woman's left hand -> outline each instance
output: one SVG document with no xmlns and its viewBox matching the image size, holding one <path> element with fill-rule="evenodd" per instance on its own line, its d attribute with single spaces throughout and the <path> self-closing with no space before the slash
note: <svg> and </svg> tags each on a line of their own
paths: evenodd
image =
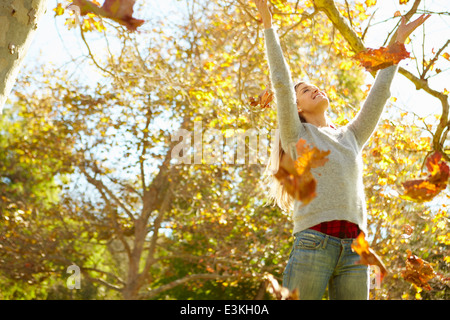
<svg viewBox="0 0 450 320">
<path fill-rule="evenodd" d="M 406 19 L 403 15 L 402 17 L 400 26 L 398 27 L 396 39 L 397 42 L 404 43 L 409 36 L 414 30 L 425 22 L 431 15 L 429 13 L 428 15 L 422 14 L 419 18 L 409 23 L 406 23 Z"/>
</svg>

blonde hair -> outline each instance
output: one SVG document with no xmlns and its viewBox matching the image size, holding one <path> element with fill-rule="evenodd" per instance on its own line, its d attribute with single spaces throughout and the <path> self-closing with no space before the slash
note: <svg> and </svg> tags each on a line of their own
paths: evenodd
<svg viewBox="0 0 450 320">
<path fill-rule="evenodd" d="M 267 194 L 268 203 L 264 206 L 270 205 L 274 206 L 277 205 L 282 211 L 287 212 L 292 212 L 294 203 L 294 198 L 286 192 L 284 187 L 279 180 L 273 176 L 278 172 L 280 163 L 282 158 L 285 153 L 281 146 L 281 142 L 278 132 L 272 147 L 271 154 L 268 162 L 263 174 L 263 182 L 265 186 L 268 186 L 268 196 Z M 294 86 L 294 92 L 296 93 L 298 86 L 305 82 L 301 81 Z M 301 122 L 307 122 L 305 118 L 299 113 L 298 114 Z"/>
<path fill-rule="evenodd" d="M 263 181 L 265 186 L 268 186 L 268 193 L 267 197 L 268 201 L 264 206 L 270 205 L 274 206 L 276 205 L 283 211 L 288 212 L 292 211 L 293 207 L 294 200 L 292 196 L 288 194 L 283 186 L 278 179 L 276 179 L 274 175 L 278 172 L 279 166 L 281 159 L 285 153 L 281 146 L 281 142 L 278 135 L 275 140 L 273 144 L 270 157 L 266 167 L 263 174 Z"/>
</svg>

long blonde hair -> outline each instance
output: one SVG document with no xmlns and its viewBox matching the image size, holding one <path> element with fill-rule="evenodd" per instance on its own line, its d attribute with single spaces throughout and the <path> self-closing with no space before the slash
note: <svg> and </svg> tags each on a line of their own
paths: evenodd
<svg viewBox="0 0 450 320">
<path fill-rule="evenodd" d="M 277 205 L 282 211 L 289 212 L 293 210 L 294 200 L 292 196 L 287 193 L 283 185 L 274 176 L 278 171 L 280 162 L 282 158 L 285 153 L 281 146 L 281 141 L 279 135 L 279 130 L 277 130 L 277 135 L 274 142 L 272 146 L 271 154 L 268 162 L 263 174 L 263 183 L 267 186 L 269 186 L 268 191 L 268 201 L 265 205 L 270 205 L 274 206 Z M 299 118 L 302 123 L 307 123 L 306 119 L 298 112 Z M 296 93 L 298 86 L 305 82 L 301 81 L 294 86 L 294 92 Z"/>
<path fill-rule="evenodd" d="M 268 202 L 266 205 L 278 206 L 282 211 L 289 212 L 293 210 L 293 206 L 294 200 L 292 196 L 287 193 L 283 185 L 274 176 L 278 171 L 280 162 L 282 158 L 285 153 L 281 145 L 281 141 L 279 135 L 279 130 L 277 130 L 277 135 L 274 142 L 272 146 L 271 153 L 267 164 L 263 174 L 263 181 L 264 185 L 268 186 Z M 299 118 L 302 123 L 306 123 L 306 120 L 299 114 Z"/>
</svg>

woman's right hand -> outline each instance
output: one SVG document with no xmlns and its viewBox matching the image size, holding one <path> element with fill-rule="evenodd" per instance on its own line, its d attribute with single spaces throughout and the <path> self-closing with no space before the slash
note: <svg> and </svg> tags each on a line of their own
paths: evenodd
<svg viewBox="0 0 450 320">
<path fill-rule="evenodd" d="M 263 24 L 265 29 L 270 29 L 272 26 L 272 17 L 267 4 L 267 0 L 254 0 L 254 1 L 259 12 L 261 16 Z"/>
</svg>

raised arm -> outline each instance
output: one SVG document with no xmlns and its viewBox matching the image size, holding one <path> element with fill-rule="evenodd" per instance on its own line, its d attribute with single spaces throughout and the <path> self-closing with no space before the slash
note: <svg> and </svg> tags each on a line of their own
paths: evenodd
<svg viewBox="0 0 450 320">
<path fill-rule="evenodd" d="M 275 98 L 277 106 L 277 116 L 280 133 L 280 138 L 282 147 L 285 151 L 291 143 L 297 141 L 303 127 L 299 118 L 297 109 L 295 92 L 290 71 L 286 61 L 283 55 L 278 36 L 272 27 L 272 20 L 270 12 L 267 5 L 267 0 L 255 0 L 255 3 L 261 15 L 263 21 L 266 49 L 270 72 L 271 81 L 274 91 Z"/>
<path fill-rule="evenodd" d="M 354 133 L 357 139 L 359 146 L 362 147 L 370 137 L 377 125 L 385 104 L 390 95 L 390 87 L 395 74 L 398 68 L 398 65 L 393 65 L 378 72 L 374 84 L 371 89 L 369 94 L 360 111 L 354 119 L 350 122 L 348 126 Z M 413 31 L 425 21 L 429 16 L 421 15 L 419 18 L 412 22 L 407 24 L 404 16 L 397 31 L 396 38 L 396 42 L 403 43 Z"/>
<path fill-rule="evenodd" d="M 354 119 L 348 124 L 348 128 L 352 130 L 356 137 L 360 148 L 362 148 L 374 131 L 377 125 L 387 100 L 390 96 L 390 87 L 393 79 L 399 65 L 394 65 L 384 69 L 380 70 L 377 75 L 374 83 L 367 98 L 364 103 L 361 109 Z"/>
</svg>

